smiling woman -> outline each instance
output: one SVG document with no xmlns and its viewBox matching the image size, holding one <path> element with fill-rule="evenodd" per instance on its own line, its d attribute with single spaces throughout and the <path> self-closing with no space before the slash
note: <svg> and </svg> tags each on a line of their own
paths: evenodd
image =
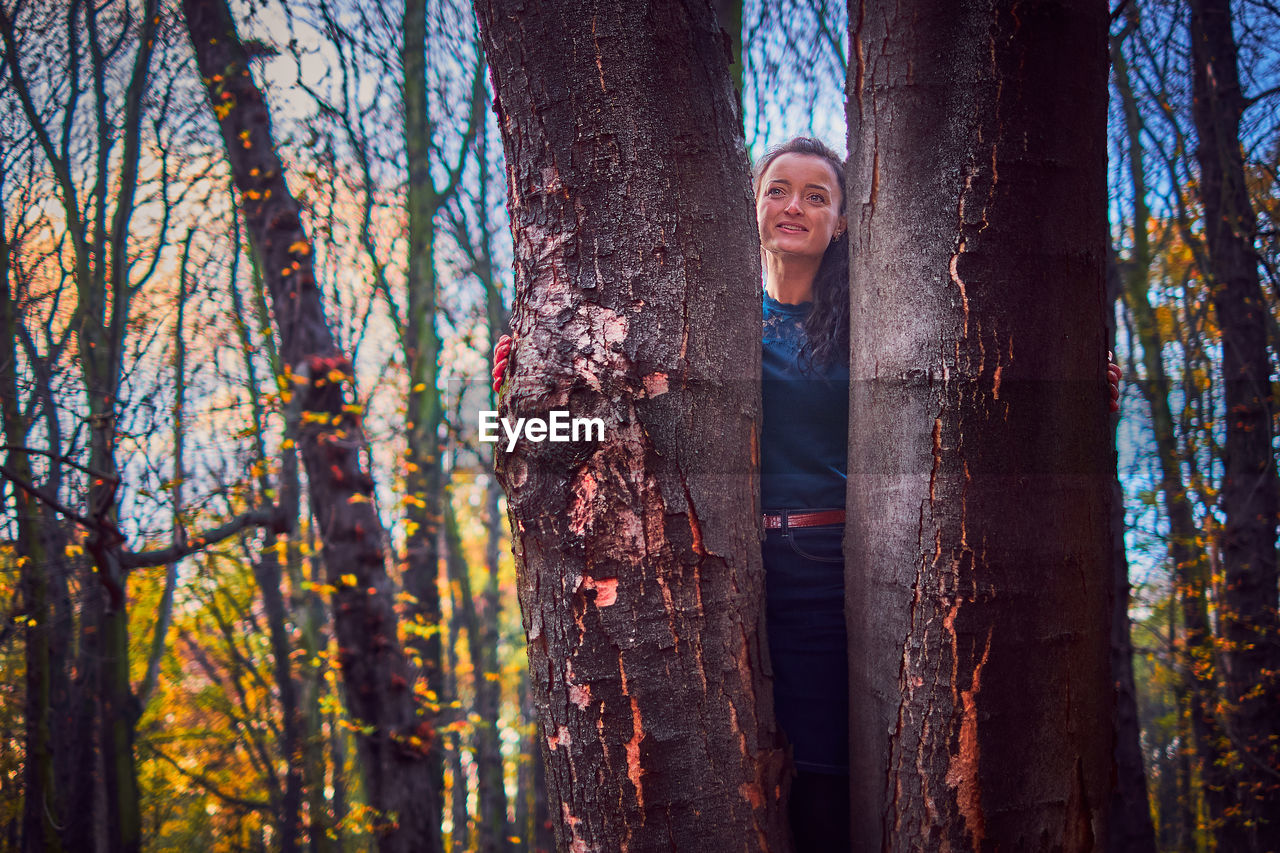
<svg viewBox="0 0 1280 853">
<path fill-rule="evenodd" d="M 789 819 L 796 850 L 849 850 L 848 748 L 848 690 L 842 543 L 844 523 L 848 396 L 848 263 L 842 162 L 836 153 L 818 140 L 800 137 L 770 151 L 756 164 L 754 188 L 765 283 L 762 346 L 762 414 L 760 484 L 766 538 L 761 548 L 766 575 L 766 619 L 776 716 L 791 745 L 796 772 L 789 804 Z"/>
<path fill-rule="evenodd" d="M 757 191 L 756 212 L 767 280 L 773 288 L 770 295 L 785 302 L 809 301 L 814 277 L 828 248 L 840 238 L 846 227 L 845 217 L 841 212 L 842 193 L 838 162 L 823 155 L 796 150 L 782 153 L 767 162 Z M 808 147 L 794 141 L 788 145 L 799 148 Z"/>
</svg>

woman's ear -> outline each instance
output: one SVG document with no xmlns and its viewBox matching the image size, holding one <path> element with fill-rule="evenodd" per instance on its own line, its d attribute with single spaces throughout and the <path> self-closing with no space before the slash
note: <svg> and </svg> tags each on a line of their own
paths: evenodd
<svg viewBox="0 0 1280 853">
<path fill-rule="evenodd" d="M 845 216 L 841 216 L 838 221 L 832 236 L 832 240 L 833 242 L 839 239 L 845 231 L 847 226 L 847 220 Z"/>
</svg>

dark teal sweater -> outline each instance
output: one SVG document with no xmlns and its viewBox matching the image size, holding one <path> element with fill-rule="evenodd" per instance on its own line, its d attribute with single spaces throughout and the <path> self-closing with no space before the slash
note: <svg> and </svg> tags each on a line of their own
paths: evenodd
<svg viewBox="0 0 1280 853">
<path fill-rule="evenodd" d="M 765 293 L 762 350 L 762 408 L 761 493 L 763 510 L 841 508 L 845 507 L 849 373 L 847 362 L 820 369 L 799 360 L 799 351 L 804 341 L 802 325 L 813 303 L 782 304 Z"/>
</svg>

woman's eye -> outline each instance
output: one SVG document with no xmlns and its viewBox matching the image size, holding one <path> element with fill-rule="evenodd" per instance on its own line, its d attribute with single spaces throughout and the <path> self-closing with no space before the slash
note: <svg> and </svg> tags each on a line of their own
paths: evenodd
<svg viewBox="0 0 1280 853">
<path fill-rule="evenodd" d="M 809 199 L 812 201 L 819 204 L 825 203 L 825 197 L 819 194 L 810 194 Z"/>
</svg>

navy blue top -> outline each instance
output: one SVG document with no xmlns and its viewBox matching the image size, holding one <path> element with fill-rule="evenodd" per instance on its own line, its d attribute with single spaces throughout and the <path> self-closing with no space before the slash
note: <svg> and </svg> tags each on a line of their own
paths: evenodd
<svg viewBox="0 0 1280 853">
<path fill-rule="evenodd" d="M 761 506 L 765 510 L 844 508 L 846 491 L 849 370 L 844 360 L 823 369 L 799 361 L 799 351 L 804 341 L 803 323 L 813 305 L 809 302 L 794 305 L 781 303 L 765 293 L 763 306 L 762 377 Z"/>
</svg>

